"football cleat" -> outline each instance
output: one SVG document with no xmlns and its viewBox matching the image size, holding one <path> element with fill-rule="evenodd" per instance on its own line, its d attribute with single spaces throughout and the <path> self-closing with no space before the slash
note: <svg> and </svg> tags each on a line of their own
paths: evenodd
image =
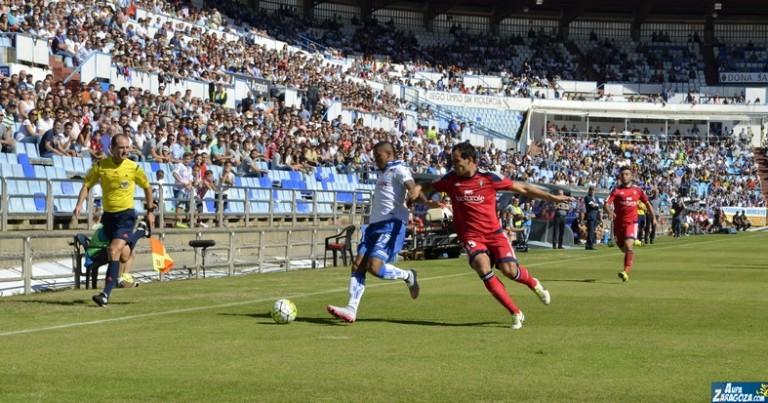
<svg viewBox="0 0 768 403">
<path fill-rule="evenodd" d="M 96 303 L 101 307 L 104 307 L 108 305 L 108 297 L 102 292 L 92 297 L 92 300 Z"/>
<path fill-rule="evenodd" d="M 331 305 L 327 305 L 327 309 L 330 314 L 337 318 L 345 321 L 349 323 L 355 322 L 356 318 L 356 312 L 352 308 L 346 307 L 339 307 Z"/>
<path fill-rule="evenodd" d="M 147 238 L 151 238 L 151 231 L 149 227 L 145 217 L 143 220 L 138 223 L 136 231 L 143 231 L 144 235 L 143 236 Z"/>
<path fill-rule="evenodd" d="M 523 325 L 525 319 L 524 315 L 521 310 L 519 313 L 515 314 L 512 315 L 512 320 L 511 329 L 516 330 L 520 329 Z"/>
<path fill-rule="evenodd" d="M 618 277 L 624 282 L 627 282 L 628 280 L 628 273 L 624 272 L 626 271 L 622 271 L 618 273 Z"/>
<path fill-rule="evenodd" d="M 406 280 L 406 283 L 410 292 L 411 298 L 414 299 L 418 298 L 420 289 L 417 279 L 417 272 L 414 270 L 409 270 L 410 273 L 409 280 Z"/>
<path fill-rule="evenodd" d="M 550 305 L 551 299 L 549 291 L 545 289 L 538 279 L 533 279 L 536 281 L 536 285 L 534 289 L 533 288 L 534 293 L 538 296 L 542 303 L 546 305 Z"/>
</svg>

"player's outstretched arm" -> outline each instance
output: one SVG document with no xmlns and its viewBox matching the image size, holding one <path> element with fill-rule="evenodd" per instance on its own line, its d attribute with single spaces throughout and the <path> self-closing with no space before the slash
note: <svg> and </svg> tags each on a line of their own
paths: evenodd
<svg viewBox="0 0 768 403">
<path fill-rule="evenodd" d="M 445 205 L 441 202 L 429 200 L 426 196 L 422 191 L 422 186 L 412 181 L 406 181 L 405 185 L 409 192 L 408 196 L 412 201 L 420 203 L 426 205 L 431 208 L 441 208 Z"/>
<path fill-rule="evenodd" d="M 509 190 L 522 195 L 555 203 L 564 202 L 572 202 L 576 200 L 573 197 L 564 195 L 555 195 L 527 183 L 519 182 L 515 182 L 513 186 Z"/>
</svg>

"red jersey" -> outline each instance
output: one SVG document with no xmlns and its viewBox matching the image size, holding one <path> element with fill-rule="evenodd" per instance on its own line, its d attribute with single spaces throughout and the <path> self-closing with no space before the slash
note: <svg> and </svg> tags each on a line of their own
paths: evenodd
<svg viewBox="0 0 768 403">
<path fill-rule="evenodd" d="M 650 201 L 643 191 L 639 187 L 633 186 L 627 188 L 621 187 L 614 188 L 607 199 L 605 204 L 612 204 L 616 215 L 615 222 L 630 223 L 638 222 L 637 205 L 639 200 L 649 206 Z"/>
<path fill-rule="evenodd" d="M 452 203 L 455 229 L 459 238 L 462 242 L 470 235 L 488 236 L 502 230 L 496 213 L 497 190 L 508 190 L 514 185 L 513 181 L 502 177 L 492 172 L 481 170 L 477 170 L 473 176 L 468 178 L 459 176 L 454 172 L 450 172 L 432 184 L 434 189 L 448 194 Z"/>
</svg>

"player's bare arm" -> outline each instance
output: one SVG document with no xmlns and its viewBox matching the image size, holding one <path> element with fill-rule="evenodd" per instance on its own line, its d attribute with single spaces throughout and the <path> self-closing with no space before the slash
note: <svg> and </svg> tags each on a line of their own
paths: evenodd
<svg viewBox="0 0 768 403">
<path fill-rule="evenodd" d="M 609 216 L 611 220 L 614 220 L 615 218 L 615 214 L 612 208 L 607 203 L 603 205 L 603 209 L 607 216 Z"/>
<path fill-rule="evenodd" d="M 408 190 L 410 199 L 417 202 L 424 204 L 431 208 L 441 208 L 445 205 L 443 203 L 436 201 L 429 200 L 422 191 L 422 186 L 412 181 L 405 182 L 405 186 Z"/>
<path fill-rule="evenodd" d="M 78 197 L 75 208 L 73 212 L 75 218 L 79 218 L 82 210 L 82 206 L 87 196 L 90 189 L 84 184 L 81 189 L 79 194 Z"/>
<path fill-rule="evenodd" d="M 649 217 L 652 221 L 654 225 L 658 226 L 657 216 L 655 211 L 650 203 L 647 203 L 647 209 L 648 207 L 647 214 L 651 217 Z"/>
<path fill-rule="evenodd" d="M 556 195 L 540 189 L 538 187 L 525 183 L 519 182 L 515 182 L 513 186 L 508 190 L 522 195 L 534 198 L 541 199 L 555 203 L 564 202 L 572 202 L 576 200 L 573 197 L 564 195 Z"/>
</svg>

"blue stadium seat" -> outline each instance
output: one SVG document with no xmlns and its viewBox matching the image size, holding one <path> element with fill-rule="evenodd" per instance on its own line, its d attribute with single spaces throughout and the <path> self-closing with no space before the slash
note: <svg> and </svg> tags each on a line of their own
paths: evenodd
<svg viewBox="0 0 768 403">
<path fill-rule="evenodd" d="M 43 181 L 35 180 L 29 180 L 27 183 L 30 193 L 36 194 L 38 193 L 47 194 L 47 183 Z"/>
<path fill-rule="evenodd" d="M 34 168 L 31 164 L 27 163 L 21 163 L 23 164 L 19 164 L 22 166 L 23 172 L 25 178 L 35 178 L 35 172 Z"/>
<path fill-rule="evenodd" d="M 66 171 L 62 168 L 58 166 L 45 166 L 46 176 L 47 178 L 52 179 L 67 179 L 67 175 Z"/>
<path fill-rule="evenodd" d="M 228 205 L 228 212 L 235 214 L 244 214 L 245 210 L 245 190 L 241 188 L 230 188 L 230 193 Z"/>
<path fill-rule="evenodd" d="M 34 165 L 33 167 L 34 169 L 35 177 L 40 178 L 46 178 L 47 174 L 45 170 L 45 167 L 41 165 Z"/>
<path fill-rule="evenodd" d="M 10 176 L 19 178 L 23 178 L 24 176 L 24 172 L 23 167 L 19 164 L 11 164 L 11 174 Z"/>
<path fill-rule="evenodd" d="M 45 193 L 37 192 L 39 193 L 35 193 L 33 197 L 34 201 L 35 209 L 39 212 L 45 212 L 46 210 L 46 197 Z"/>
<path fill-rule="evenodd" d="M 21 213 L 22 214 L 38 213 L 35 201 L 33 197 L 10 197 L 9 200 L 9 213 L 12 214 L 16 213 L 17 214 Z"/>
<path fill-rule="evenodd" d="M 289 171 L 289 179 L 295 181 L 303 181 L 303 178 L 301 173 L 297 171 Z"/>
<path fill-rule="evenodd" d="M 291 214 L 292 212 L 293 196 L 291 191 L 283 190 L 273 190 L 274 208 L 274 212 L 277 214 Z"/>
<path fill-rule="evenodd" d="M 302 214 L 311 214 L 312 212 L 312 203 L 309 201 L 301 199 L 298 199 L 296 204 L 297 208 L 297 213 Z"/>
<path fill-rule="evenodd" d="M 11 188 L 12 184 L 16 186 L 16 191 L 11 194 L 18 195 L 31 195 L 32 193 L 29 188 L 29 181 L 22 179 L 17 179 L 13 180 L 8 180 L 9 188 Z"/>
<path fill-rule="evenodd" d="M 22 164 L 27 164 L 27 165 L 31 164 L 29 158 L 27 154 L 19 154 L 18 157 L 18 163 L 24 165 Z"/>
<path fill-rule="evenodd" d="M 70 181 L 62 181 L 61 183 L 60 181 L 62 194 L 67 195 L 79 195 L 79 190 L 76 194 L 74 184 Z"/>
<path fill-rule="evenodd" d="M 20 143 L 18 144 L 23 144 L 25 150 L 24 154 L 27 154 L 28 159 L 41 159 L 39 152 L 38 145 L 33 143 Z"/>
<path fill-rule="evenodd" d="M 73 160 L 73 164 L 75 173 L 79 174 L 84 176 L 90 169 L 92 165 L 92 161 L 90 158 L 74 157 Z"/>
</svg>

